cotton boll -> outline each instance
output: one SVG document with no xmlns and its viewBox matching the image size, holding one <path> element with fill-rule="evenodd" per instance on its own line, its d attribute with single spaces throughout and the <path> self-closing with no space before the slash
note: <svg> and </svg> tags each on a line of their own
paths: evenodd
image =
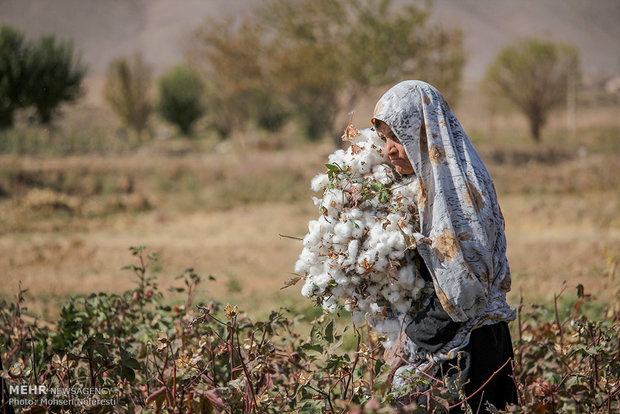
<svg viewBox="0 0 620 414">
<path fill-rule="evenodd" d="M 315 287 L 314 283 L 311 281 L 307 280 L 304 284 L 301 290 L 301 294 L 305 297 L 308 298 L 312 297 Z"/>
<path fill-rule="evenodd" d="M 399 292 L 391 291 L 387 298 L 391 304 L 396 303 L 401 299 L 401 296 Z"/>
<path fill-rule="evenodd" d="M 334 227 L 334 233 L 340 237 L 344 238 L 348 238 L 351 237 L 352 231 L 354 227 L 354 226 L 351 222 L 347 221 L 348 222 L 341 222 L 337 223 Z"/>
<path fill-rule="evenodd" d="M 368 286 L 366 290 L 369 298 L 372 297 L 372 298 L 376 297 L 379 291 L 376 285 L 372 284 Z M 374 275 L 378 275 L 382 276 L 383 280 L 386 279 L 383 277 L 385 276 L 378 273 L 374 273 Z"/>
<path fill-rule="evenodd" d="M 338 248 L 347 243 L 349 238 L 348 237 L 344 237 L 336 233 L 335 235 L 334 233 L 332 240 L 331 239 L 332 245 L 336 248 Z"/>
<path fill-rule="evenodd" d="M 324 195 L 322 203 L 322 208 L 326 209 L 329 216 L 336 218 L 338 217 L 343 206 L 343 203 L 345 199 L 342 190 L 334 188 L 335 189 L 330 189 L 324 192 Z"/>
<path fill-rule="evenodd" d="M 342 221 L 360 221 L 364 214 L 361 210 L 357 209 L 347 209 L 343 212 L 342 217 Z"/>
<path fill-rule="evenodd" d="M 303 245 L 304 245 L 306 249 L 314 251 L 317 250 L 317 243 L 322 239 L 322 235 L 318 232 L 314 233 L 309 233 L 304 237 L 303 241 Z"/>
<path fill-rule="evenodd" d="M 370 305 L 370 311 L 373 313 L 378 313 L 382 311 L 382 309 L 378 304 L 374 303 Z"/>
<path fill-rule="evenodd" d="M 384 233 L 383 224 L 382 222 L 375 219 L 375 221 L 372 225 L 369 232 L 369 237 L 375 240 L 380 241 L 380 240 Z"/>
<path fill-rule="evenodd" d="M 381 155 L 374 151 L 373 151 L 369 153 L 367 158 L 366 159 L 370 167 L 369 169 L 375 166 L 384 162 L 384 158 Z"/>
<path fill-rule="evenodd" d="M 317 261 L 318 259 L 318 254 L 315 250 L 307 248 L 303 249 L 301 254 L 300 256 L 300 260 L 302 260 L 306 262 L 307 263 L 313 263 Z"/>
<path fill-rule="evenodd" d="M 390 245 L 391 246 L 393 250 L 400 251 L 404 251 L 407 246 L 405 245 L 404 238 L 402 234 L 394 232 L 394 233 L 390 234 L 386 242 L 386 244 Z"/>
<path fill-rule="evenodd" d="M 352 230 L 351 233 L 351 237 L 358 239 L 362 237 L 366 228 L 363 224 L 358 223 L 354 223 L 358 226 L 354 225 Z"/>
<path fill-rule="evenodd" d="M 411 301 L 400 301 L 393 303 L 393 307 L 398 313 L 403 314 L 407 313 L 411 307 Z"/>
<path fill-rule="evenodd" d="M 398 277 L 400 284 L 404 287 L 408 287 L 412 288 L 415 287 L 415 283 L 416 279 L 415 280 L 414 265 L 406 265 L 408 266 L 401 267 L 398 272 Z"/>
<path fill-rule="evenodd" d="M 385 164 L 378 164 L 380 165 L 375 165 L 372 169 L 373 178 L 377 181 L 381 183 L 386 186 L 392 183 L 393 179 L 393 174 L 391 168 Z"/>
<path fill-rule="evenodd" d="M 331 277 L 328 273 L 321 273 L 323 274 L 315 275 L 313 279 L 313 280 L 316 285 L 319 289 L 322 294 L 325 290 L 329 282 L 332 278 Z"/>
<path fill-rule="evenodd" d="M 329 185 L 329 178 L 327 174 L 318 174 L 318 175 L 314 177 L 311 181 L 311 189 L 315 192 L 323 192 L 325 188 Z"/>
<path fill-rule="evenodd" d="M 349 242 L 347 252 L 350 258 L 353 259 L 357 257 L 359 246 L 359 241 L 354 239 Z"/>
<path fill-rule="evenodd" d="M 384 271 L 388 269 L 389 263 L 385 256 L 379 256 L 377 260 L 375 261 L 374 268 L 378 271 Z"/>
<path fill-rule="evenodd" d="M 345 273 L 339 270 L 335 270 L 332 275 L 335 282 L 343 286 L 343 290 L 345 288 L 348 281 L 348 278 Z M 335 295 L 338 296 L 340 295 Z"/>
<path fill-rule="evenodd" d="M 320 230 L 320 225 L 319 221 L 315 220 L 312 220 L 308 223 L 309 233 L 318 233 Z"/>
<path fill-rule="evenodd" d="M 344 158 L 346 157 L 346 154 L 344 150 L 340 149 L 333 153 L 328 156 L 329 163 L 334 164 L 336 164 L 342 167 Z"/>
<path fill-rule="evenodd" d="M 386 228 L 387 231 L 394 232 L 398 232 L 399 228 L 398 222 L 402 217 L 402 213 L 398 212 L 400 213 L 392 213 L 388 214 L 387 219 L 389 223 Z"/>
<path fill-rule="evenodd" d="M 390 286 L 386 284 L 380 291 L 382 296 L 385 298 L 389 298 L 391 291 Z"/>
<path fill-rule="evenodd" d="M 331 233 L 333 228 L 334 223 L 324 216 L 320 216 L 318 220 L 319 230 L 320 233 L 323 234 L 327 233 Z"/>
<path fill-rule="evenodd" d="M 310 267 L 307 261 L 300 259 L 298 259 L 296 263 L 294 268 L 294 272 L 298 274 L 303 274 L 307 272 L 310 268 Z"/>
<path fill-rule="evenodd" d="M 328 312 L 333 313 L 337 311 L 338 309 L 338 305 L 335 298 L 331 295 L 330 297 L 323 301 L 322 305 L 323 309 L 327 310 Z"/>
<path fill-rule="evenodd" d="M 308 273 L 314 278 L 315 278 L 324 273 L 324 262 L 318 262 L 320 263 L 316 263 L 312 264 Z"/>
<path fill-rule="evenodd" d="M 342 190 L 341 190 L 337 188 L 331 188 L 333 189 L 326 190 L 323 195 L 323 200 L 324 204 L 328 204 L 328 205 L 334 202 L 341 205 L 342 203 L 343 195 Z"/>
</svg>

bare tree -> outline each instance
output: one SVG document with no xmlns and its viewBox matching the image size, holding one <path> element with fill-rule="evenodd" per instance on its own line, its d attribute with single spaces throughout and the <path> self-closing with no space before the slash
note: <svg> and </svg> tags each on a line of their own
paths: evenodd
<svg viewBox="0 0 620 414">
<path fill-rule="evenodd" d="M 143 137 L 143 132 L 147 127 L 149 118 L 153 109 L 152 97 L 150 93 L 152 81 L 152 71 L 144 61 L 140 54 L 135 54 L 132 59 L 122 58 L 112 61 L 106 75 L 106 81 L 103 92 L 106 100 L 127 127 L 135 131 L 141 143 Z"/>
<path fill-rule="evenodd" d="M 450 99 L 457 96 L 464 62 L 461 32 L 430 26 L 430 2 L 424 6 L 403 5 L 391 0 L 268 0 L 255 9 L 251 15 L 223 23 L 212 21 L 198 33 L 190 55 L 192 62 L 202 69 L 206 79 L 210 116 L 219 121 L 238 115 L 224 124 L 238 129 L 248 120 L 258 125 L 270 125 L 276 128 L 289 118 L 295 119 L 309 139 L 318 139 L 326 135 L 333 136 L 335 145 L 341 145 L 339 118 L 351 110 L 352 105 L 372 88 L 385 86 L 404 79 L 423 79 L 436 84 Z"/>
<path fill-rule="evenodd" d="M 579 69 L 579 60 L 578 53 L 575 47 L 532 39 L 526 39 L 504 48 L 489 67 L 487 71 L 485 85 L 488 93 L 505 98 L 514 105 L 527 117 L 531 135 L 536 142 L 541 141 L 541 131 L 553 109 L 565 103 L 569 86 L 576 81 Z"/>
</svg>

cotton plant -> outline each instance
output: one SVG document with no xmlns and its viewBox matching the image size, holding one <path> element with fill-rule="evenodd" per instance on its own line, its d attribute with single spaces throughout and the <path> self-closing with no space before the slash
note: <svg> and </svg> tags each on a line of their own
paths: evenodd
<svg viewBox="0 0 620 414">
<path fill-rule="evenodd" d="M 346 150 L 340 149 L 329 155 L 326 172 L 312 178 L 311 187 L 321 197 L 313 197 L 314 204 L 319 208 L 319 218 L 309 222 L 307 235 L 303 239 L 303 249 L 295 266 L 295 273 L 305 280 L 301 292 L 306 298 L 313 298 L 329 312 L 335 312 L 343 307 L 352 313 L 353 323 L 360 324 L 365 319 L 380 333 L 387 336 L 384 346 L 390 346 L 399 334 L 404 317 L 412 308 L 412 303 L 419 299 L 425 283 L 414 260 L 415 235 L 418 228 L 416 197 L 418 184 L 415 176 L 400 176 L 390 164 L 383 149 L 383 143 L 374 130 L 368 129 L 360 131 L 349 125 L 344 136 L 351 144 Z"/>
</svg>

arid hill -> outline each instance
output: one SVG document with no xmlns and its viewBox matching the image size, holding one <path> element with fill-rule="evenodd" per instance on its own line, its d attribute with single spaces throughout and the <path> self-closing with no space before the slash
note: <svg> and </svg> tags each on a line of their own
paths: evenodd
<svg viewBox="0 0 620 414">
<path fill-rule="evenodd" d="M 182 58 L 183 49 L 193 30 L 205 22 L 208 17 L 218 18 L 228 14 L 248 12 L 255 2 L 248 0 L 119 0 L 97 1 L 93 0 L 0 0 L 0 24 L 13 24 L 31 36 L 55 34 L 64 39 L 73 39 L 90 71 L 90 76 L 101 77 L 111 59 L 141 50 L 150 64 L 160 71 Z M 435 0 L 432 20 L 448 26 L 459 26 L 464 32 L 468 59 L 465 74 L 466 80 L 475 81 L 481 77 L 488 63 L 502 46 L 520 37 L 533 36 L 576 44 L 581 50 L 584 73 L 594 77 L 620 74 L 620 24 L 620 2 L 613 0 L 584 1 L 580 0 Z M 402 0 L 397 3 L 408 3 Z"/>
</svg>

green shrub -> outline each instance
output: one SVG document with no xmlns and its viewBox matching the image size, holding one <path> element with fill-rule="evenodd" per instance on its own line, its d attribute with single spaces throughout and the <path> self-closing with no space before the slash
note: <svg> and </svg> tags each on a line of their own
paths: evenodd
<svg viewBox="0 0 620 414">
<path fill-rule="evenodd" d="M 178 127 L 182 134 L 189 135 L 195 122 L 204 115 L 205 111 L 204 107 L 201 101 L 204 87 L 199 75 L 192 69 L 185 65 L 180 65 L 171 69 L 160 79 L 159 86 L 159 111 L 163 118 Z"/>
<path fill-rule="evenodd" d="M 23 34 L 15 29 L 7 26 L 0 27 L 0 129 L 6 129 L 13 126 L 14 112 L 23 105 L 22 85 L 26 82 L 26 75 L 24 67 L 24 60 L 26 52 Z"/>
<path fill-rule="evenodd" d="M 54 36 L 45 36 L 35 42 L 25 43 L 23 34 L 12 27 L 3 26 L 0 30 L 0 129 L 12 128 L 14 114 L 16 110 L 28 107 L 34 107 L 38 121 L 42 124 L 50 124 L 55 116 L 61 103 L 75 101 L 82 93 L 82 81 L 86 72 L 74 50 L 71 42 L 58 42 Z"/>
<path fill-rule="evenodd" d="M 64 102 L 72 102 L 82 95 L 82 83 L 86 70 L 80 62 L 79 57 L 75 56 L 72 44 L 67 42 L 57 42 L 54 36 L 41 37 L 35 44 L 31 45 L 27 58 L 26 70 L 28 74 L 28 81 L 24 87 L 24 97 L 26 106 L 31 106 L 35 108 L 38 121 L 42 124 L 47 125 L 51 123 L 60 104 Z"/>
<path fill-rule="evenodd" d="M 72 298 L 63 306 L 58 322 L 53 327 L 24 316 L 23 291 L 19 291 L 16 303 L 0 303 L 0 343 L 5 370 L 0 373 L 10 385 L 44 385 L 48 387 L 108 388 L 108 393 L 99 397 L 116 399 L 113 406 L 101 407 L 101 412 L 286 413 L 360 412 L 371 414 L 438 412 L 462 404 L 455 401 L 453 385 L 462 392 L 458 384 L 447 384 L 446 379 L 412 375 L 409 380 L 414 401 L 423 394 L 431 397 L 427 407 L 414 404 L 399 409 L 395 407 L 395 395 L 390 392 L 389 369 L 382 357 L 381 338 L 368 327 L 350 326 L 338 331 L 334 319 L 323 315 L 310 322 L 284 309 L 274 311 L 264 320 L 255 322 L 235 306 L 221 304 L 213 300 L 202 302 L 196 300 L 195 293 L 201 278 L 190 268 L 179 276 L 185 286 L 170 289 L 187 294 L 184 305 L 167 306 L 150 272 L 157 255 L 147 255 L 143 247 L 130 248 L 137 264 L 125 267 L 136 275 L 137 287 L 121 294 L 97 294 Z M 515 377 L 519 393 L 519 406 L 509 407 L 509 412 L 617 412 L 620 407 L 617 397 L 620 369 L 618 314 L 611 319 L 590 320 L 580 313 L 577 304 L 568 314 L 534 305 L 527 307 L 519 307 L 518 331 L 515 339 Z M 45 405 L 41 409 L 59 413 L 67 407 Z M 301 335 L 299 328 L 310 333 Z"/>
</svg>

